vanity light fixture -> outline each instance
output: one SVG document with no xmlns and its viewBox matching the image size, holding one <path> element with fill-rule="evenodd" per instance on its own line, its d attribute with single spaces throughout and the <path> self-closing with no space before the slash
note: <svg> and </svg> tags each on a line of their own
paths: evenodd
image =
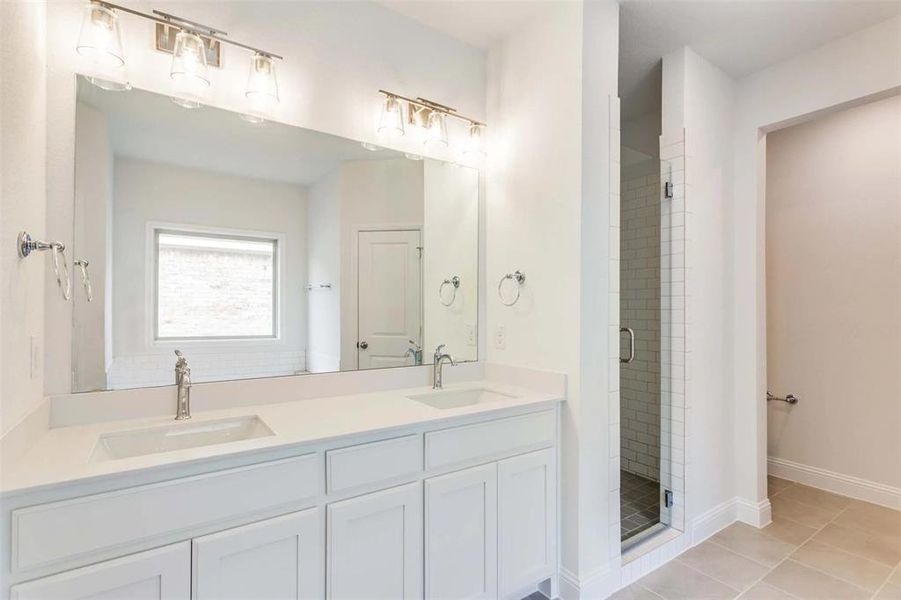
<svg viewBox="0 0 901 600">
<path fill-rule="evenodd" d="M 430 148 L 440 148 L 447 147 L 448 143 L 448 138 L 446 117 L 446 113 L 435 111 L 431 111 L 428 117 L 426 132 L 425 145 Z"/>
<path fill-rule="evenodd" d="M 103 4 L 91 3 L 86 6 L 76 50 L 79 54 L 91 60 L 94 73 L 86 77 L 89 81 L 100 88 L 111 91 L 121 91 L 130 89 L 130 84 L 117 80 L 122 78 L 125 61 L 121 43 L 121 34 L 116 10 Z"/>
<path fill-rule="evenodd" d="M 380 135 L 389 138 L 399 138 L 405 134 L 404 123 L 403 108 L 398 98 L 392 95 L 387 94 L 384 102 L 377 132 Z"/>
<path fill-rule="evenodd" d="M 256 51 L 251 59 L 250 71 L 245 95 L 248 101 L 248 112 L 241 115 L 245 120 L 256 123 L 262 122 L 265 115 L 270 114 L 272 110 L 279 102 L 279 94 L 273 57 L 265 53 Z"/>
<path fill-rule="evenodd" d="M 485 123 L 460 115 L 454 108 L 420 97 L 414 99 L 381 89 L 379 92 L 386 96 L 378 129 L 379 135 L 392 135 L 396 138 L 404 133 L 403 103 L 407 104 L 407 117 L 406 122 L 414 132 L 420 135 L 426 147 L 438 150 L 446 148 L 448 144 L 447 118 L 451 117 L 469 123 L 469 136 L 464 149 L 464 154 L 471 156 L 485 156 L 483 147 Z M 414 160 L 422 160 L 420 154 L 406 153 L 407 158 Z"/>
<path fill-rule="evenodd" d="M 245 92 L 249 106 L 248 121 L 261 122 L 279 100 L 278 87 L 275 72 L 274 59 L 282 60 L 282 56 L 228 39 L 226 32 L 180 17 L 156 10 L 149 14 L 101 0 L 90 0 L 83 21 L 76 50 L 81 55 L 91 58 L 98 67 L 125 67 L 117 13 L 126 13 L 155 22 L 156 50 L 173 53 L 170 74 L 178 96 L 172 98 L 176 103 L 189 108 L 199 107 L 210 82 L 208 71 L 211 58 L 213 66 L 221 66 L 221 44 L 227 44 L 252 52 L 250 74 Z M 118 90 L 131 89 L 129 84 L 94 76 L 87 76 L 90 82 L 104 89 Z"/>
<path fill-rule="evenodd" d="M 470 123 L 469 136 L 466 143 L 464 151 L 464 155 L 470 156 L 481 157 L 485 157 L 484 142 L 485 125 L 477 123 Z"/>
<path fill-rule="evenodd" d="M 183 30 L 177 33 L 169 77 L 175 82 L 176 91 L 181 95 L 171 97 L 174 102 L 186 108 L 198 108 L 206 90 L 210 85 L 206 55 L 204 43 L 198 34 L 191 31 Z"/>
</svg>

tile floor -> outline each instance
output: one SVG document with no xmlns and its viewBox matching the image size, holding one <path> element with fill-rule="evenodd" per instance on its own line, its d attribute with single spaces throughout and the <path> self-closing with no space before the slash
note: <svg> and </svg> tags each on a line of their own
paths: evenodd
<svg viewBox="0 0 901 600">
<path fill-rule="evenodd" d="M 621 541 L 631 537 L 649 528 L 659 522 L 660 487 L 658 482 L 621 470 L 620 496 L 621 504 Z"/>
<path fill-rule="evenodd" d="M 614 595 L 614 600 L 707 599 L 778 600 L 828 600 L 851 599 L 901 600 L 901 512 L 844 497 L 803 485 L 770 477 L 769 490 L 774 522 L 762 529 L 735 523 Z"/>
</svg>

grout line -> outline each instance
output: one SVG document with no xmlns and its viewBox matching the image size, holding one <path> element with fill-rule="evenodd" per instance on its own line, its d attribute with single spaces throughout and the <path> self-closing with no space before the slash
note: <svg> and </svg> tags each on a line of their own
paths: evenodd
<svg viewBox="0 0 901 600">
<path fill-rule="evenodd" d="M 894 575 L 896 573 L 901 572 L 901 563 L 899 563 L 889 574 L 885 581 L 882 584 L 873 594 L 872 598 L 876 598 L 884 589 L 888 587 L 889 583 Z"/>
</svg>

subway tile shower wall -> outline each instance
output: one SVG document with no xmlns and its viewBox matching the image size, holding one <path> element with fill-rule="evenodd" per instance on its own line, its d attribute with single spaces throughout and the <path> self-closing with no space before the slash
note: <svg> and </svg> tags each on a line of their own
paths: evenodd
<svg viewBox="0 0 901 600">
<path fill-rule="evenodd" d="M 231 352 L 192 352 L 187 348 L 185 352 L 192 370 L 192 383 L 238 379 L 290 375 L 306 372 L 306 359 L 304 351 L 253 351 Z M 108 388 L 113 389 L 123 389 L 174 384 L 174 372 L 175 356 L 167 353 L 116 357 L 108 373 Z"/>
<path fill-rule="evenodd" d="M 622 183 L 621 204 L 621 324 L 635 331 L 635 360 L 630 364 L 622 363 L 620 372 L 621 416 L 621 463 L 623 470 L 655 480 L 659 479 L 660 453 L 660 285 L 660 177 L 656 163 L 648 174 L 627 176 Z"/>
</svg>

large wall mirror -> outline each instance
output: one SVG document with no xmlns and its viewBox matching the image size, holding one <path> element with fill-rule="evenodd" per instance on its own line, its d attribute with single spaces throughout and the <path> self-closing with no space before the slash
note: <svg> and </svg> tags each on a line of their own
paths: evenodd
<svg viewBox="0 0 901 600">
<path fill-rule="evenodd" d="M 444 343 L 457 360 L 477 360 L 479 171 L 429 159 L 417 160 L 387 149 L 370 150 L 355 141 L 277 123 L 252 124 L 227 111 L 212 108 L 184 109 L 165 96 L 144 91 L 108 92 L 78 79 L 75 170 L 73 392 L 173 384 L 174 349 L 187 355 L 195 382 L 406 366 L 429 363 L 436 345 Z"/>
</svg>

